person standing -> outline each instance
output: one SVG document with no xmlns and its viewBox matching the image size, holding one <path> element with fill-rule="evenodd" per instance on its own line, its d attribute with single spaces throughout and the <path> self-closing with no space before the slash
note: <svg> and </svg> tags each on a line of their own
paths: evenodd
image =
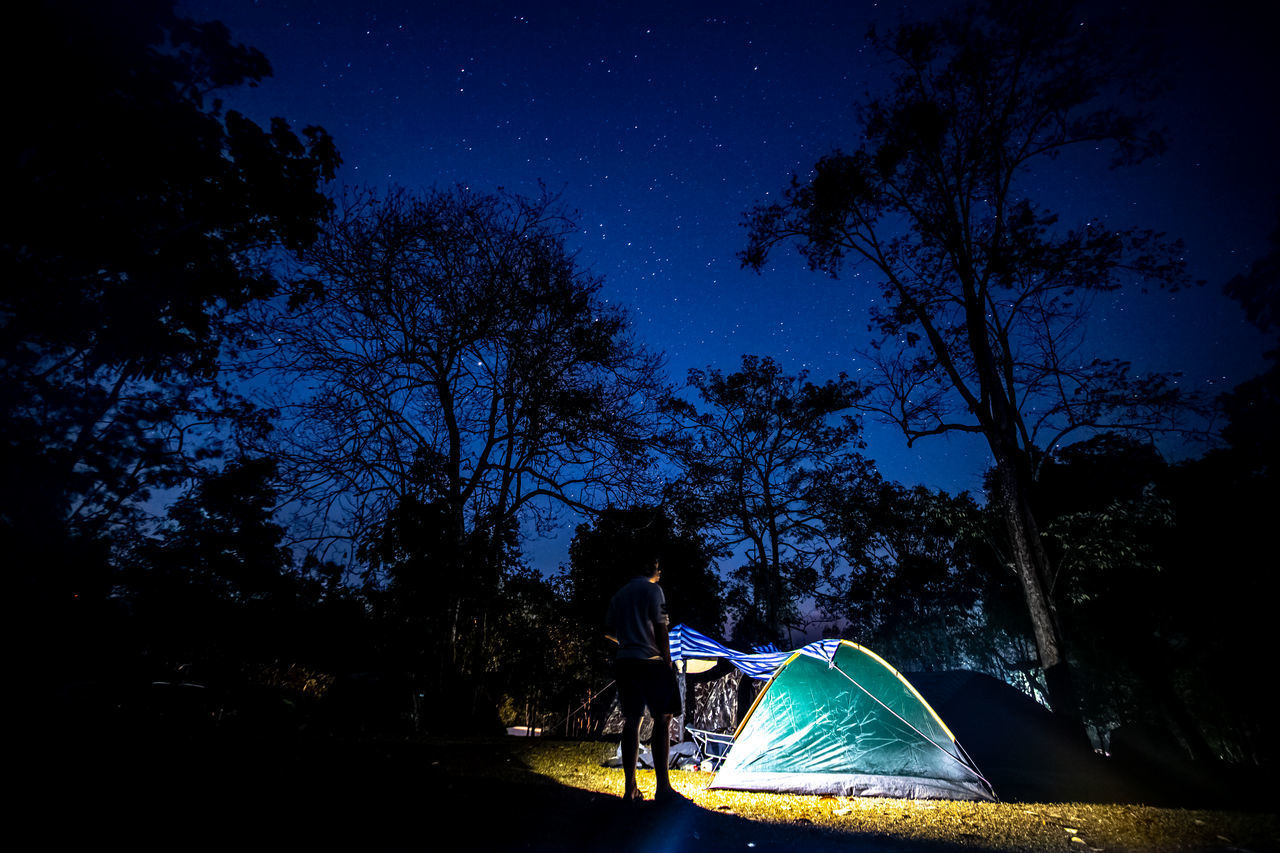
<svg viewBox="0 0 1280 853">
<path fill-rule="evenodd" d="M 610 602 L 606 622 L 618 644 L 615 662 L 615 671 L 620 706 L 624 719 L 621 748 L 625 782 L 623 800 L 629 803 L 644 800 L 636 782 L 636 765 L 639 753 L 639 730 L 644 710 L 647 706 L 654 721 L 652 744 L 656 782 L 655 801 L 675 802 L 682 799 L 670 785 L 668 769 L 670 723 L 672 716 L 681 712 L 681 702 L 669 645 L 667 604 L 660 584 L 661 566 L 656 558 L 643 563 L 639 574 L 618 590 Z"/>
</svg>

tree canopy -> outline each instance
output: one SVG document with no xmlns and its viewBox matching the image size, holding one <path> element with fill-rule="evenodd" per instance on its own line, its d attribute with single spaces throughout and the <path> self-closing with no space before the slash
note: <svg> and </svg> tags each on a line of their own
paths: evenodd
<svg viewBox="0 0 1280 853">
<path fill-rule="evenodd" d="M 8 171 L 4 228 L 0 230 L 0 393 L 6 419 L 0 450 L 0 546 L 21 569 L 22 599 L 62 608 L 74 593 L 101 598 L 110 589 L 105 570 L 114 525 L 132 516 L 156 488 L 172 488 L 189 476 L 198 457 L 190 431 L 225 414 L 232 404 L 209 388 L 232 312 L 275 291 L 269 255 L 301 249 L 313 239 L 330 206 L 321 186 L 332 177 L 339 158 L 329 136 L 318 126 L 296 133 L 280 118 L 265 128 L 220 103 L 219 91 L 256 83 L 271 73 L 261 52 L 234 43 L 225 26 L 181 17 L 167 0 L 122 4 L 53 0 L 24 5 L 10 14 L 10 28 L 23 34 L 24 50 L 5 53 L 10 79 L 27 81 L 9 97 L 8 117 L 21 131 L 6 135 L 3 145 Z"/>
<path fill-rule="evenodd" d="M 23 77 L 39 84 L 15 87 L 8 109 L 24 131 L 5 138 L 5 160 L 13 165 L 7 192 L 9 214 L 0 241 L 3 279 L 1 352 L 10 366 L 42 377 L 77 366 L 84 375 L 111 365 L 133 378 L 214 370 L 221 311 L 273 293 L 276 285 L 263 253 L 277 247 L 295 251 L 312 242 L 330 206 L 319 185 L 333 177 L 339 158 L 330 138 L 320 127 L 306 127 L 300 138 L 282 118 L 265 128 L 221 103 L 219 91 L 257 83 L 271 73 L 263 53 L 235 43 L 223 23 L 193 21 L 175 14 L 171 0 L 144 0 L 126 5 L 54 0 L 22 6 L 15 27 L 27 39 Z"/>
<path fill-rule="evenodd" d="M 297 498 L 315 511 L 318 524 L 345 530 L 358 540 L 404 499 L 442 504 L 462 533 L 500 531 L 513 522 L 547 519 L 557 506 L 594 508 L 627 501 L 648 481 L 655 394 L 660 387 L 656 359 L 632 338 L 626 313 L 599 298 L 600 281 L 580 268 L 564 242 L 572 223 L 550 196 L 486 195 L 459 187 L 422 193 L 350 194 L 305 260 L 290 303 L 259 318 L 265 347 L 250 357 L 280 392 L 275 398 L 284 424 L 272 447 L 284 461 Z"/>
<path fill-rule="evenodd" d="M 663 567 L 662 587 L 667 600 L 672 624 L 684 623 L 710 633 L 719 633 L 725 614 L 722 584 L 715 564 L 716 548 L 696 526 L 692 527 L 668 507 L 644 505 L 627 508 L 609 508 L 595 515 L 591 522 L 578 525 L 571 545 L 569 566 L 557 579 L 571 619 L 581 639 L 584 660 L 599 673 L 604 673 L 614 651 L 603 640 L 604 621 L 611 597 L 630 579 L 648 570 L 655 558 Z"/>
<path fill-rule="evenodd" d="M 1161 136 L 1150 130 L 1136 98 L 1143 78 L 1129 46 L 1110 43 L 1096 27 L 1084 27 L 1070 3 L 1026 4 L 994 0 L 966 5 L 931 22 L 909 23 L 870 39 L 894 69 L 890 92 L 859 105 L 863 142 L 852 154 L 838 151 L 819 160 L 809 180 L 794 179 L 783 200 L 756 208 L 748 217 L 749 243 L 741 258 L 746 265 L 763 270 L 775 245 L 794 242 L 813 268 L 835 275 L 850 264 L 867 265 L 879 281 L 870 315 L 878 340 L 871 355 L 878 369 L 866 406 L 901 428 L 909 442 L 955 430 L 984 436 L 998 471 L 996 499 L 1002 504 L 1040 655 L 1059 711 L 1076 713 L 1063 638 L 1054 612 L 1033 501 L 1035 469 L 1046 453 L 1074 431 L 1112 427 L 1154 432 L 1170 428 L 1181 397 L 1167 375 L 1134 373 L 1124 361 L 1093 357 L 1079 346 L 1094 295 L 1129 285 L 1176 288 L 1187 283 L 1175 246 L 1157 234 L 1091 219 L 1067 226 L 1036 196 L 1035 171 L 1070 150 L 1108 148 L 1117 164 L 1133 163 L 1161 149 Z"/>
<path fill-rule="evenodd" d="M 741 550 L 744 564 L 736 569 L 728 591 L 735 622 L 735 637 L 742 641 L 763 643 L 781 641 L 790 628 L 805 627 L 797 603 L 815 595 L 831 549 L 823 547 L 825 526 L 821 508 L 811 497 L 837 471 L 862 470 L 869 464 L 857 454 L 859 427 L 846 413 L 860 396 L 860 389 L 846 376 L 814 384 L 806 373 L 787 375 L 773 358 L 745 355 L 738 371 L 726 374 L 717 369 L 689 371 L 688 386 L 698 398 L 693 402 L 673 396 L 666 403 L 674 424 L 665 441 L 681 475 L 671 490 L 717 537 L 724 549 Z"/>
</svg>

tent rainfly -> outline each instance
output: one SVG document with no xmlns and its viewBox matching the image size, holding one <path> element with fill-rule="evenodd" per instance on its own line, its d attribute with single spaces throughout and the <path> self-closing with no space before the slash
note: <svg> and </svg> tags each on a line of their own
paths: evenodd
<svg viewBox="0 0 1280 853">
<path fill-rule="evenodd" d="M 725 657 L 746 674 L 770 679 L 736 730 L 731 749 L 710 787 L 724 789 L 833 795 L 994 800 L 994 792 L 935 711 L 898 671 L 869 649 L 845 640 L 824 640 L 792 652 L 738 653 L 682 625 L 673 628 L 672 656 L 687 662 Z"/>
</svg>

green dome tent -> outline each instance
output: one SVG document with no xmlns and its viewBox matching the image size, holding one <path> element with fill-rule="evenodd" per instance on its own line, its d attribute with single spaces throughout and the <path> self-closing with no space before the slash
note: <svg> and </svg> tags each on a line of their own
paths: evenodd
<svg viewBox="0 0 1280 853">
<path fill-rule="evenodd" d="M 730 751 L 710 788 L 814 794 L 994 800 L 992 789 L 931 707 L 902 675 L 876 654 L 850 641 L 841 641 L 829 661 L 797 651 L 774 674 L 738 728 Z"/>
</svg>

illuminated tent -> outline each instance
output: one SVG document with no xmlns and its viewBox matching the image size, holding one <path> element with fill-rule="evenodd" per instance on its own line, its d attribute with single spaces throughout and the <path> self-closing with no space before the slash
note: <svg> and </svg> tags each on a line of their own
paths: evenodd
<svg viewBox="0 0 1280 853">
<path fill-rule="evenodd" d="M 849 641 L 826 640 L 790 653 L 738 654 L 698 634 L 691 644 L 681 631 L 679 647 L 673 642 L 674 658 L 710 660 L 717 645 L 735 665 L 757 678 L 767 670 L 773 675 L 736 731 L 731 749 L 710 787 L 741 790 L 867 796 L 993 800 L 993 790 L 932 708 L 898 671 L 872 652 Z"/>
</svg>

